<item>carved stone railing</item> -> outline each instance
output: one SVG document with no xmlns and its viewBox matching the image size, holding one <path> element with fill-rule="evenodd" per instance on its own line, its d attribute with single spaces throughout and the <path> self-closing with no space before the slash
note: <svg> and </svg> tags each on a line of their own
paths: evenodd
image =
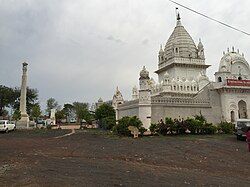
<svg viewBox="0 0 250 187">
<path fill-rule="evenodd" d="M 152 100 L 152 104 L 162 104 L 179 105 L 201 105 L 210 106 L 210 100 L 208 99 L 203 99 L 187 98 L 164 98 L 157 97 L 150 99 Z"/>
</svg>

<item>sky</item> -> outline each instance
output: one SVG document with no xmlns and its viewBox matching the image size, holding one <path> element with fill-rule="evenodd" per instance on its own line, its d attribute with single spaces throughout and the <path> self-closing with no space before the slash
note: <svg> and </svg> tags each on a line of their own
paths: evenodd
<svg viewBox="0 0 250 187">
<path fill-rule="evenodd" d="M 167 0 L 33 0 L 0 0 L 0 84 L 12 87 L 21 86 L 22 64 L 25 60 L 28 64 L 28 86 L 39 90 L 39 102 L 44 107 L 47 99 L 53 97 L 62 105 L 76 101 L 94 103 L 101 97 L 105 100 L 111 100 L 117 85 L 126 100 L 131 99 L 132 86 L 138 86 L 139 73 L 144 64 L 156 81 L 157 77 L 153 72 L 157 70 L 159 45 L 165 45 L 176 24 L 175 5 Z M 179 6 L 182 23 L 197 45 L 200 37 L 205 49 L 206 63 L 211 65 L 207 72 L 208 77 L 213 80 L 223 53 L 228 48 L 234 46 L 245 54 L 246 59 L 250 60 L 250 37 L 202 17 Z M 250 33 L 249 15 L 250 0 L 240 0 L 214 0 L 204 1 L 198 0 L 175 0 L 178 2 L 214 18 L 222 21 Z"/>
</svg>

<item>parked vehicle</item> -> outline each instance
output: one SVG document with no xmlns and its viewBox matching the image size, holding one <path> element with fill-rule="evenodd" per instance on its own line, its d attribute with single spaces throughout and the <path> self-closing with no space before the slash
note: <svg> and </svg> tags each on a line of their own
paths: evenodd
<svg viewBox="0 0 250 187">
<path fill-rule="evenodd" d="M 16 128 L 16 127 L 15 123 L 8 120 L 0 120 L 0 131 L 8 133 L 7 132 L 17 129 Z"/>
<path fill-rule="evenodd" d="M 72 118 L 68 121 L 71 123 L 76 123 L 78 121 L 74 118 Z"/>
<path fill-rule="evenodd" d="M 235 128 L 236 130 L 235 135 L 237 136 L 237 140 L 245 140 L 246 136 L 246 133 L 249 126 L 250 128 L 250 119 L 239 119 L 236 121 Z"/>
</svg>

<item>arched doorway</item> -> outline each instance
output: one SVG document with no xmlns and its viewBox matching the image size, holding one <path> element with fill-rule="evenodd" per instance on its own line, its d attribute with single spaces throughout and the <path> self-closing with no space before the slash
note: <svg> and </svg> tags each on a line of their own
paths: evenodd
<svg viewBox="0 0 250 187">
<path fill-rule="evenodd" d="M 247 117 L 247 106 L 245 101 L 241 100 L 240 100 L 238 104 L 239 112 L 238 111 L 239 115 L 239 119 L 246 119 Z"/>
<path fill-rule="evenodd" d="M 233 111 L 232 110 L 230 114 L 231 118 L 231 122 L 235 122 L 235 112 Z"/>
</svg>

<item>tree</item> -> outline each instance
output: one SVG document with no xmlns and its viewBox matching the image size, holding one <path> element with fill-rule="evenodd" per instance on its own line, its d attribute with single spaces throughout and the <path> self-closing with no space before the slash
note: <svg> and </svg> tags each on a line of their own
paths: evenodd
<svg viewBox="0 0 250 187">
<path fill-rule="evenodd" d="M 2 85 L 0 85 L 0 116 L 3 116 L 4 115 L 5 107 L 10 107 L 14 102 L 15 101 L 13 89 Z"/>
<path fill-rule="evenodd" d="M 57 101 L 53 98 L 49 98 L 47 101 L 47 106 L 46 111 L 50 116 L 51 110 L 52 109 L 58 109 L 59 106 Z"/>
<path fill-rule="evenodd" d="M 113 107 L 110 105 L 105 103 L 103 104 L 98 108 L 96 110 L 95 115 L 96 119 L 100 120 L 105 118 L 108 117 L 114 117 L 115 119 L 115 111 Z"/>
<path fill-rule="evenodd" d="M 20 119 L 21 118 L 21 114 L 20 110 L 15 110 L 12 116 L 12 120 L 13 119 L 16 121 Z"/>
<path fill-rule="evenodd" d="M 57 121 L 60 121 L 65 118 L 66 114 L 65 116 L 65 111 L 63 109 L 61 110 L 56 111 L 55 116 Z"/>
<path fill-rule="evenodd" d="M 75 110 L 73 105 L 71 104 L 64 104 L 63 110 L 64 112 L 64 114 L 67 120 L 68 120 L 74 116 L 75 116 Z"/>
<path fill-rule="evenodd" d="M 83 119 L 84 119 L 89 123 L 93 122 L 92 121 L 92 117 L 93 118 L 88 109 L 89 107 L 88 103 L 74 102 L 73 104 L 77 118 L 78 123 L 79 122 Z"/>
<path fill-rule="evenodd" d="M 135 116 L 132 117 L 126 116 L 124 117 L 119 120 L 118 119 L 118 124 L 113 127 L 113 132 L 117 133 L 119 135 L 127 136 L 131 136 L 131 133 L 129 129 L 128 128 L 129 126 L 133 126 L 138 128 L 139 131 L 145 131 L 145 128 L 141 126 L 143 125 L 139 118 Z"/>
<path fill-rule="evenodd" d="M 100 106 L 100 107 L 96 109 L 95 114 L 96 119 L 98 119 L 100 123 L 101 128 L 109 130 L 113 128 L 114 125 L 116 124 L 115 111 L 113 107 L 110 105 L 105 103 Z"/>
<path fill-rule="evenodd" d="M 38 90 L 36 89 L 34 89 L 27 87 L 26 102 L 26 109 L 28 114 L 31 115 L 32 108 L 36 105 L 39 105 L 38 100 Z M 16 87 L 13 90 L 13 97 L 12 95 L 13 102 L 10 103 L 11 107 L 15 110 L 19 110 L 20 104 L 20 98 L 21 92 L 20 88 Z"/>
<path fill-rule="evenodd" d="M 37 121 L 40 116 L 42 112 L 41 111 L 40 106 L 41 105 L 37 104 L 33 106 L 31 112 L 31 117 L 35 119 L 36 123 Z"/>
<path fill-rule="evenodd" d="M 1 85 L 0 86 L 0 116 L 2 116 L 4 111 L 5 107 L 10 107 L 15 110 L 19 110 L 20 104 L 20 98 L 21 92 L 20 88 L 16 87 L 15 88 L 11 88 Z M 27 88 L 27 92 L 26 99 L 27 97 L 26 105 L 27 113 L 31 115 L 31 111 L 32 107 L 38 104 L 38 91 L 35 89 Z"/>
</svg>

